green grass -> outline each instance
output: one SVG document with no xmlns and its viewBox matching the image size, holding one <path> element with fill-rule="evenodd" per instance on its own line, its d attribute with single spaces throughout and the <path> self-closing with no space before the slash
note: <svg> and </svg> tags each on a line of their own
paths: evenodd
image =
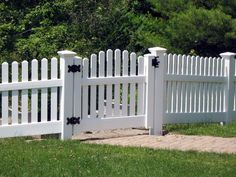
<svg viewBox="0 0 236 177">
<path fill-rule="evenodd" d="M 236 122 L 232 122 L 232 123 L 225 125 L 223 125 L 223 126 L 218 123 L 208 123 L 188 124 L 177 124 L 167 125 L 165 126 L 165 130 L 169 131 L 169 132 L 181 134 L 190 135 L 207 135 L 211 136 L 228 137 L 236 137 Z"/>
<path fill-rule="evenodd" d="M 27 142 L 23 139 L 10 139 L 0 140 L 0 176 L 19 177 L 23 176 L 26 177 L 42 177 L 47 176 L 51 177 L 70 176 L 79 176 L 92 177 L 96 176 L 105 177 L 114 177 L 119 176 L 123 177 L 127 176 L 136 177 L 156 177 L 160 176 L 167 177 L 184 177 L 182 176 L 190 177 L 199 176 L 203 177 L 210 176 L 216 177 L 217 176 L 228 177 L 235 176 L 236 172 L 236 155 L 219 154 L 211 153 L 185 152 L 178 151 L 156 150 L 145 148 L 127 148 L 104 145 L 96 145 L 82 144 L 78 141 L 68 141 L 50 140 Z"/>
</svg>

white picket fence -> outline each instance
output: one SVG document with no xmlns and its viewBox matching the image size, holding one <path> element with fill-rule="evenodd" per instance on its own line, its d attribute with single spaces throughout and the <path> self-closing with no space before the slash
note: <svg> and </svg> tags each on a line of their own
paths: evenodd
<svg viewBox="0 0 236 177">
<path fill-rule="evenodd" d="M 50 77 L 48 77 L 48 59 L 42 59 L 39 67 L 39 61 L 35 59 L 30 64 L 26 61 L 21 62 L 23 63 L 14 62 L 10 65 L 5 62 L 2 65 L 2 75 L 1 73 L 2 83 L 0 84 L 1 98 L 1 116 L 0 137 L 7 137 L 22 136 L 43 134 L 54 133 L 61 133 L 60 123 L 58 115 L 58 90 L 57 88 L 62 86 L 62 80 L 58 78 L 58 62 L 56 58 L 53 58 L 49 61 L 51 62 L 50 69 Z"/>
<path fill-rule="evenodd" d="M 219 58 L 193 56 L 189 56 L 172 54 L 165 55 L 165 60 L 167 60 L 167 65 L 165 77 L 166 90 L 166 111 L 164 119 L 164 123 L 183 123 L 206 122 L 227 122 L 236 118 L 235 105 L 236 95 L 236 85 L 235 62 L 232 54 L 222 54 L 223 58 L 219 57 Z M 228 117 L 227 114 L 231 114 Z"/>
<path fill-rule="evenodd" d="M 160 135 L 162 131 L 162 125 L 168 123 L 218 122 L 230 122 L 236 118 L 236 77 L 234 53 L 224 53 L 218 58 L 166 54 L 166 49 L 157 47 L 149 49 L 151 54 L 137 57 L 135 53 L 128 53 L 128 51 L 113 50 L 102 51 L 97 55 L 93 53 L 89 59 L 77 57 L 76 53 L 68 51 L 57 52 L 60 56 L 60 63 L 56 58 L 39 60 L 34 59 L 29 64 L 26 60 L 21 63 L 13 62 L 10 66 L 7 62 L 2 64 L 0 91 L 1 95 L 0 137 L 9 137 L 59 133 L 62 139 L 67 139 L 81 131 L 136 127 L 144 127 L 150 129 L 150 134 Z M 73 126 L 69 120 L 76 121 Z"/>
</svg>

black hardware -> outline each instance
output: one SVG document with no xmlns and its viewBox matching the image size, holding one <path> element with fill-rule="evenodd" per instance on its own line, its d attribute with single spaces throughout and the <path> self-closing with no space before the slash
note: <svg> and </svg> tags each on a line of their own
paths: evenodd
<svg viewBox="0 0 236 177">
<path fill-rule="evenodd" d="M 73 72 L 73 73 L 77 72 L 81 72 L 81 65 L 69 65 L 68 68 L 68 72 Z"/>
<path fill-rule="evenodd" d="M 80 117 L 70 117 L 72 118 L 67 118 L 67 125 L 72 124 L 70 125 L 80 124 Z"/>
<path fill-rule="evenodd" d="M 153 60 L 152 58 L 152 66 L 156 67 L 154 68 L 159 68 L 159 63 L 161 62 L 157 59 L 160 57 L 156 56 Z"/>
</svg>

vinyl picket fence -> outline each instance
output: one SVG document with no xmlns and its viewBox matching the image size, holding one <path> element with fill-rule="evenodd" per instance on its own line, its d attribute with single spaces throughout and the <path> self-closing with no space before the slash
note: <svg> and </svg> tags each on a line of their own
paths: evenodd
<svg viewBox="0 0 236 177">
<path fill-rule="evenodd" d="M 150 130 L 150 134 L 162 135 L 162 124 L 205 122 L 230 122 L 236 118 L 236 72 L 235 53 L 222 53 L 219 58 L 167 54 L 164 48 L 157 47 L 149 49 L 150 53 L 143 56 L 138 56 L 127 51 L 114 50 L 100 51 L 98 55 L 92 54 L 89 59 L 76 56 L 76 53 L 69 51 L 59 51 L 60 59 L 55 58 L 38 60 L 34 59 L 30 62 L 24 61 L 20 63 L 14 61 L 12 64 L 2 63 L 1 71 L 0 98 L 1 103 L 0 116 L 0 137 L 28 136 L 46 134 L 61 134 L 61 139 L 67 139 L 82 131 L 138 127 L 144 127 Z"/>
<path fill-rule="evenodd" d="M 236 103 L 235 105 L 236 97 L 236 88 L 235 57 L 234 59 L 235 54 L 231 53 L 224 53 L 219 58 L 180 55 L 172 54 L 165 55 L 165 60 L 167 61 L 167 65 L 165 77 L 166 93 L 165 101 L 166 105 L 166 112 L 164 118 L 164 123 L 183 123 L 206 122 L 229 122 L 236 118 Z"/>
</svg>

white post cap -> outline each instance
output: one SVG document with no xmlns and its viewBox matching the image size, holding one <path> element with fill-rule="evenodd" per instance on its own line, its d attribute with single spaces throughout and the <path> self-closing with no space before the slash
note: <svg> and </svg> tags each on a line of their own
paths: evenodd
<svg viewBox="0 0 236 177">
<path fill-rule="evenodd" d="M 221 53 L 220 56 L 223 57 L 227 57 L 227 58 L 236 56 L 236 53 L 228 52 L 224 52 L 226 53 Z"/>
<path fill-rule="evenodd" d="M 168 50 L 166 48 L 158 47 L 154 47 L 152 48 L 148 48 L 148 49 L 152 55 L 153 55 L 157 56 L 159 52 L 160 53 L 164 53 Z"/>
<path fill-rule="evenodd" d="M 60 55 L 59 56 L 63 58 L 73 57 L 78 53 L 76 53 L 72 51 L 66 50 L 62 50 L 64 51 L 60 51 L 56 52 Z"/>
</svg>

